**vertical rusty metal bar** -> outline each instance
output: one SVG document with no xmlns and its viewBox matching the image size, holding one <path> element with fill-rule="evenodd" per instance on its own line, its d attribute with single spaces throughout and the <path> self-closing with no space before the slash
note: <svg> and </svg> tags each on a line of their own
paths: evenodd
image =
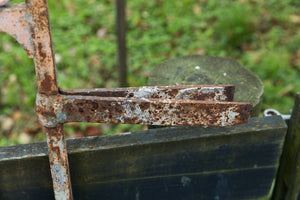
<svg viewBox="0 0 300 200">
<path fill-rule="evenodd" d="M 123 87 L 127 86 L 127 66 L 126 61 L 127 63 L 126 55 L 127 57 L 126 44 L 126 13 L 125 15 L 126 0 L 116 0 L 116 29 L 118 41 L 118 66 L 119 80 L 119 84 L 122 88 Z"/>
<path fill-rule="evenodd" d="M 49 160 L 51 169 L 51 173 L 53 182 L 53 186 L 56 200 L 73 200 L 72 193 L 70 176 L 68 160 L 66 146 L 63 129 L 63 124 L 59 124 L 52 128 L 46 128 L 47 141 L 49 152 Z"/>
<path fill-rule="evenodd" d="M 29 22 L 31 33 L 31 41 L 34 47 L 34 60 L 37 78 L 38 88 L 38 92 L 49 95 L 58 93 L 58 87 L 57 83 L 55 65 L 50 26 L 49 19 L 49 15 L 48 11 L 47 0 L 26 0 L 27 13 L 26 17 Z"/>
<path fill-rule="evenodd" d="M 38 94 L 44 94 L 50 97 L 58 94 L 59 92 L 57 82 L 54 56 L 48 10 L 47 0 L 26 0 L 26 13 L 25 17 L 28 22 L 31 34 L 31 41 L 34 51 L 34 60 L 38 86 Z M 63 124 L 59 124 L 52 128 L 46 128 L 47 142 L 49 150 L 49 158 L 54 191 L 56 200 L 73 200 L 70 177 L 68 160 L 65 140 L 63 130 Z"/>
</svg>

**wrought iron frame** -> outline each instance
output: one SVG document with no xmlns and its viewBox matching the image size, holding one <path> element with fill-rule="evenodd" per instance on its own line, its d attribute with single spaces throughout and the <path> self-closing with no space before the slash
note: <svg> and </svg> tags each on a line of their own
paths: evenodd
<svg viewBox="0 0 300 200">
<path fill-rule="evenodd" d="M 59 88 L 57 83 L 55 62 L 50 27 L 47 0 L 26 0 L 25 3 L 8 4 L 0 8 L 0 32 L 5 32 L 15 38 L 27 52 L 29 58 L 34 59 L 38 88 L 36 99 L 36 110 L 40 123 L 45 127 L 49 152 L 49 158 L 55 196 L 56 199 L 72 199 L 72 192 L 67 153 L 63 129 L 63 124 L 69 122 L 125 123 L 153 125 L 184 126 L 227 126 L 246 123 L 251 114 L 252 104 L 232 102 L 234 94 L 234 85 L 205 85 L 150 87 L 126 88 L 74 90 L 68 90 Z"/>
</svg>

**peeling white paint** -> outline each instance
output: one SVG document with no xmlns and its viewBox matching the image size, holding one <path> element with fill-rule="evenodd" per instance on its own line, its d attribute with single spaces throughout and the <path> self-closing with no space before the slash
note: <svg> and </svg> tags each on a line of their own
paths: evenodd
<svg viewBox="0 0 300 200">
<path fill-rule="evenodd" d="M 131 91 L 128 91 L 128 93 L 126 97 L 129 98 L 131 96 L 133 98 L 150 98 L 155 95 L 155 96 L 159 96 L 161 98 L 165 99 L 169 99 L 172 97 L 165 93 L 168 93 L 162 90 L 157 87 L 140 87 L 135 90 Z M 169 91 L 171 91 L 170 89 Z"/>
<path fill-rule="evenodd" d="M 232 111 L 235 110 L 235 107 L 232 107 L 227 110 L 221 113 L 220 114 L 221 118 L 220 116 L 221 124 L 223 126 L 232 125 L 234 121 L 235 117 L 239 115 L 239 113 Z"/>
<path fill-rule="evenodd" d="M 197 93 L 195 92 L 199 93 L 199 91 L 200 93 L 199 88 L 186 88 L 188 89 L 183 89 L 178 91 L 178 93 L 175 97 L 175 99 L 184 99 L 186 100 L 191 99 L 191 95 Z"/>
<path fill-rule="evenodd" d="M 224 90 L 225 91 L 223 87 L 217 87 L 214 89 L 215 95 L 214 100 L 217 101 L 222 101 L 226 100 L 226 95 L 224 94 Z"/>
<path fill-rule="evenodd" d="M 204 87 L 200 88 L 189 88 L 183 89 L 178 91 L 178 93 L 175 97 L 175 99 L 186 99 L 186 100 L 190 99 L 197 94 L 200 96 L 200 94 L 204 94 L 209 95 L 211 94 L 213 98 L 207 98 L 204 100 L 209 101 L 222 101 L 226 100 L 226 96 L 224 93 L 225 90 L 224 87 Z"/>
<path fill-rule="evenodd" d="M 141 88 L 137 88 L 136 90 L 128 92 L 129 94 L 125 97 L 129 98 L 131 94 L 133 98 L 150 98 L 151 95 L 155 94 L 159 93 L 158 92 L 157 88 L 153 87 L 155 88 L 142 87 Z"/>
</svg>

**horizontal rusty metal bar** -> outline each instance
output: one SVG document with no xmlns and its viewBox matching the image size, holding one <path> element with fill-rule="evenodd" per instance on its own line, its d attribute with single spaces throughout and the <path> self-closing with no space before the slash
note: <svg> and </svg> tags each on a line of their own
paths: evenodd
<svg viewBox="0 0 300 200">
<path fill-rule="evenodd" d="M 82 89 L 77 89 L 65 90 L 61 89 L 60 93 L 64 95 L 77 95 L 86 96 L 109 97 L 114 97 L 137 98 L 151 98 L 174 99 L 178 99 L 212 101 L 233 101 L 234 94 L 235 88 L 233 85 L 182 85 L 178 86 L 156 86 L 138 87 L 120 88 L 116 88 Z"/>
<path fill-rule="evenodd" d="M 76 122 L 118 123 L 154 125 L 185 126 L 227 126 L 246 123 L 251 114 L 252 104 L 248 103 L 225 102 L 209 101 L 187 100 L 161 99 L 130 99 L 122 97 L 106 97 L 67 95 L 58 95 L 48 96 L 38 93 L 36 101 L 36 111 L 42 124 L 47 127 L 52 127 L 59 123 Z"/>
<path fill-rule="evenodd" d="M 16 3 L 14 4 L 8 4 L 3 7 L 0 7 L 0 32 L 4 32 L 10 35 L 18 41 L 25 51 L 26 51 L 29 58 L 33 58 L 33 46 L 30 39 L 31 37 L 31 32 L 29 28 L 28 22 L 26 19 L 26 7 L 25 3 Z"/>
</svg>

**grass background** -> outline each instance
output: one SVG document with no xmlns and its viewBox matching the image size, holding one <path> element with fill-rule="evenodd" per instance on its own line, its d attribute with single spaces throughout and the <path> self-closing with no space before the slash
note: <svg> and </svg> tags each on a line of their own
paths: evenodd
<svg viewBox="0 0 300 200">
<path fill-rule="evenodd" d="M 226 0 L 176 0 L 172 1 L 154 0 L 147 1 L 139 0 L 128 0 L 126 11 L 127 17 L 128 81 L 130 86 L 140 86 L 147 85 L 147 79 L 156 65 L 169 58 L 193 54 L 221 56 L 234 58 L 251 70 L 261 78 L 265 87 L 265 92 L 262 109 L 274 108 L 283 113 L 288 113 L 293 106 L 295 94 L 300 91 L 300 2 L 296 0 L 240 0 L 236 1 Z M 112 0 L 62 0 L 48 2 L 55 55 L 56 59 L 58 80 L 60 87 L 68 89 L 77 88 L 90 88 L 117 87 L 118 79 L 117 75 L 115 21 L 115 6 Z M 43 130 L 37 120 L 34 110 L 35 95 L 37 87 L 33 61 L 27 58 L 26 53 L 13 38 L 1 32 L 0 37 L 0 145 L 8 145 L 40 141 L 45 141 Z M 124 125 L 77 123 L 64 126 L 67 137 L 75 137 L 110 134 L 138 130 L 146 127 L 138 125 Z M 14 3 L 23 1 L 12 1 Z"/>
</svg>

